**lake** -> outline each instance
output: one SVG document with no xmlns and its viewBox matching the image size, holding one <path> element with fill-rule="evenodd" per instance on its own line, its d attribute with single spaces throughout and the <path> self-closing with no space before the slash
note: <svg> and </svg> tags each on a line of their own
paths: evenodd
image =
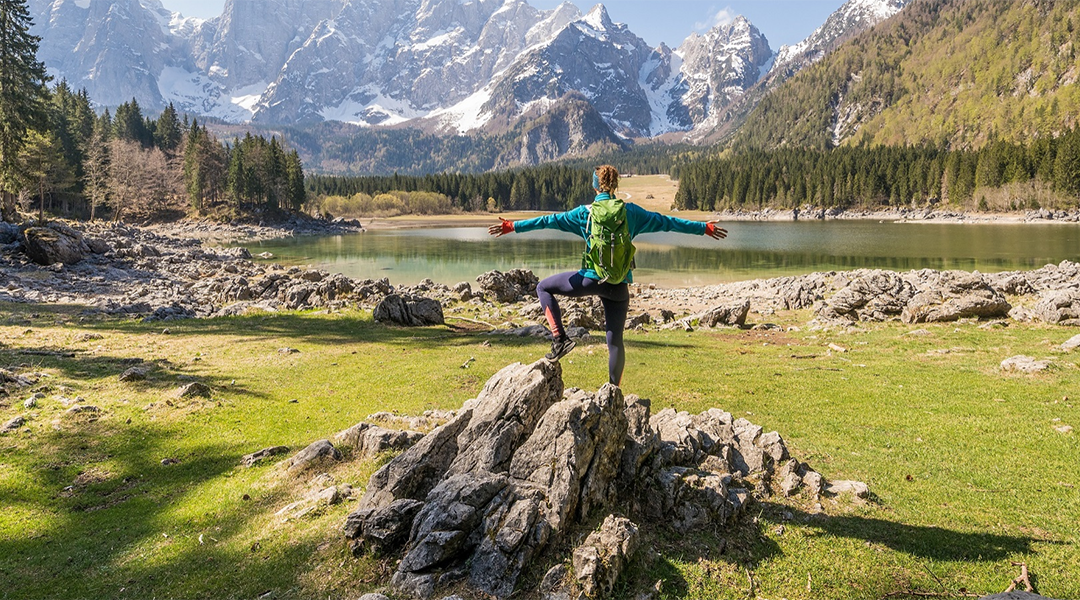
<svg viewBox="0 0 1080 600">
<path fill-rule="evenodd" d="M 721 225 L 730 231 L 726 240 L 669 233 L 640 235 L 634 242 L 638 249 L 635 282 L 667 287 L 700 286 L 732 281 L 856 268 L 879 268 L 900 271 L 927 268 L 990 272 L 1033 269 L 1064 260 L 1080 260 L 1080 225 L 1071 223 L 961 224 L 840 220 L 836 221 L 732 222 Z M 474 282 L 477 276 L 488 271 L 528 268 L 542 278 L 557 272 L 579 268 L 584 241 L 563 232 L 541 231 L 491 238 L 482 226 L 374 231 L 343 236 L 290 238 L 246 244 L 253 254 L 267 251 L 275 254 L 274 263 L 311 266 L 358 279 L 389 278 L 392 284 L 412 285 L 426 278 L 449 285 L 462 281 Z"/>
</svg>

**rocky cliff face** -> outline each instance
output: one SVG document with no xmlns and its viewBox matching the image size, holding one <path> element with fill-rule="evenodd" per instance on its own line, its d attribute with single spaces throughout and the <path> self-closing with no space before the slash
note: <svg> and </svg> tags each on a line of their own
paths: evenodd
<svg viewBox="0 0 1080 600">
<path fill-rule="evenodd" d="M 551 10 L 539 10 L 522 0 L 228 0 L 222 16 L 208 20 L 186 19 L 165 9 L 158 0 L 31 0 L 35 34 L 42 36 L 41 57 L 53 74 L 87 90 L 98 105 L 114 106 L 134 98 L 149 111 L 173 101 L 179 110 L 236 121 L 286 124 L 333 120 L 369 126 L 415 126 L 442 133 L 503 133 L 565 103 L 565 97 L 584 98 L 605 125 L 597 128 L 580 109 L 555 111 L 577 120 L 559 126 L 579 134 L 542 135 L 523 141 L 523 153 L 533 157 L 552 156 L 558 149 L 588 147 L 614 138 L 648 137 L 675 132 L 712 131 L 767 71 L 775 81 L 810 63 L 851 33 L 895 13 L 907 0 L 852 0 L 804 43 L 782 50 L 771 72 L 774 55 L 762 33 L 743 17 L 688 38 L 675 51 L 663 44 L 653 50 L 625 25 L 613 22 L 602 4 L 583 14 L 569 1 Z"/>
</svg>

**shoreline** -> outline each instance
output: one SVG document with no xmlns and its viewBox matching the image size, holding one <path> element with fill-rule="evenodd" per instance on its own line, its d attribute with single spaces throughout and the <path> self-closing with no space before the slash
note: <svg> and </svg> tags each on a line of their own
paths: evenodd
<svg viewBox="0 0 1080 600">
<path fill-rule="evenodd" d="M 352 230 L 353 224 L 301 224 L 297 227 L 221 226 L 202 223 L 145 227 L 99 223 L 67 225 L 56 221 L 49 228 L 68 239 L 67 245 L 84 247 L 83 257 L 68 264 L 61 260 L 45 265 L 31 261 L 26 240 L 7 243 L 0 252 L 0 302 L 79 306 L 87 313 L 159 320 L 212 317 L 285 310 L 336 310 L 348 307 L 370 309 L 392 294 L 435 300 L 452 314 L 461 310 L 481 313 L 491 322 L 515 322 L 535 302 L 532 271 L 490 272 L 451 287 L 426 280 L 414 285 L 392 284 L 389 279 L 354 280 L 342 274 L 271 262 L 257 261 L 245 247 L 216 248 L 191 236 L 195 233 L 241 232 L 245 235 L 338 234 Z M 1030 306 L 1045 299 L 1054 304 L 1062 319 L 1080 319 L 1080 265 L 1067 261 L 1039 269 L 986 274 L 964 271 L 857 269 L 765 278 L 695 287 L 664 287 L 648 284 L 631 284 L 635 313 L 657 311 L 668 322 L 734 302 L 753 304 L 754 312 L 766 316 L 783 310 L 820 309 L 856 280 L 865 279 L 869 296 L 853 303 L 857 307 L 878 305 L 877 295 L 903 292 L 903 300 L 884 304 L 899 306 L 908 302 L 916 292 L 948 297 L 943 291 L 929 288 L 933 280 L 960 277 L 968 279 L 974 295 L 991 293 L 997 305 L 1005 305 L 1004 295 L 1035 297 L 1022 303 Z M 514 279 L 514 301 L 507 301 L 488 283 L 489 279 Z M 1042 298 L 1051 292 L 1069 292 L 1068 299 Z M 588 301 L 567 303 L 592 306 Z"/>
<path fill-rule="evenodd" d="M 955 224 L 1080 224 L 1080 209 L 1069 211 L 1033 211 L 998 213 L 989 213 L 915 209 L 877 211 L 857 210 L 801 210 L 797 212 L 789 209 L 766 209 L 759 211 L 736 211 L 728 210 L 716 212 L 694 211 L 660 211 L 665 215 L 699 221 L 716 220 L 723 222 L 772 222 L 852 220 L 887 221 L 899 223 Z M 465 213 L 446 215 L 406 215 L 391 217 L 363 217 L 358 219 L 365 230 L 378 231 L 432 227 L 479 227 L 497 223 L 500 217 L 510 220 L 517 220 L 550 214 L 550 211 L 516 211 L 504 213 Z"/>
</svg>

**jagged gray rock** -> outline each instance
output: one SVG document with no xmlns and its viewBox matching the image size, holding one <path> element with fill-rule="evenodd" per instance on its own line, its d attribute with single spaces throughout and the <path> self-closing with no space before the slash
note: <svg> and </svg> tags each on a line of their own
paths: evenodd
<svg viewBox="0 0 1080 600">
<path fill-rule="evenodd" d="M 327 460 L 337 461 L 343 459 L 340 451 L 328 440 L 325 439 L 314 442 L 296 454 L 287 461 L 287 467 L 290 472 L 296 473 L 315 465 L 322 461 Z"/>
<path fill-rule="evenodd" d="M 741 326 L 745 325 L 750 306 L 750 300 L 743 300 L 743 301 L 716 307 L 700 315 L 699 320 L 700 324 L 711 327 L 719 325 L 732 326 Z"/>
<path fill-rule="evenodd" d="M 392 451 L 401 451 L 410 447 L 425 436 L 421 432 L 390 429 L 385 428 L 365 422 L 361 422 L 335 435 L 334 439 L 339 445 L 352 447 L 360 457 L 371 458 L 383 452 Z"/>
<path fill-rule="evenodd" d="M 817 312 L 817 316 L 834 321 L 884 321 L 899 315 L 915 293 L 915 288 L 900 275 L 891 271 L 874 270 L 855 275 L 848 285 L 829 298 Z"/>
<path fill-rule="evenodd" d="M 1046 323 L 1074 326 L 1080 326 L 1080 290 L 1074 289 L 1059 289 L 1043 293 L 1032 309 L 1032 313 L 1035 318 Z"/>
<path fill-rule="evenodd" d="M 540 280 L 528 269 L 513 269 L 505 273 L 496 270 L 485 273 L 477 277 L 481 294 L 493 297 L 497 302 L 510 303 L 521 301 L 535 296 L 535 289 Z"/>
<path fill-rule="evenodd" d="M 396 294 L 390 294 L 377 305 L 373 314 L 376 321 L 406 326 L 424 326 L 441 325 L 445 323 L 441 304 L 437 301 L 432 299 L 418 296 L 404 296 Z"/>
<path fill-rule="evenodd" d="M 638 527 L 627 518 L 608 515 L 598 530 L 589 535 L 583 544 L 573 550 L 573 564 L 575 577 L 580 588 L 587 597 L 605 597 L 610 594 L 619 577 L 628 564 L 638 545 Z"/>
<path fill-rule="evenodd" d="M 934 272 L 928 279 L 927 283 L 908 302 L 901 314 L 902 321 L 907 324 L 954 321 L 963 318 L 995 318 L 1007 316 L 1012 307 L 1001 293 L 991 287 L 980 274 L 957 271 Z"/>
<path fill-rule="evenodd" d="M 588 521 L 590 516 L 619 502 L 651 522 L 666 522 L 678 531 L 731 521 L 752 501 L 751 488 L 739 478 L 751 473 L 768 482 L 788 453 L 782 437 L 715 408 L 697 415 L 667 409 L 650 418 L 650 401 L 631 396 L 624 398 L 619 388 L 607 384 L 595 393 L 574 389 L 563 391 L 560 365 L 543 359 L 531 365 L 513 364 L 491 377 L 478 397 L 465 403 L 454 419 L 439 427 L 374 474 L 358 506 L 346 519 L 344 530 L 356 550 L 402 554 L 391 584 L 399 592 L 427 598 L 448 581 L 466 579 L 471 587 L 501 599 L 512 594 L 523 569 L 543 551 Z M 581 586 L 596 591 L 610 588 L 618 574 L 608 568 L 630 556 L 629 521 L 616 521 L 607 529 L 619 550 L 582 550 L 581 560 L 594 566 L 595 576 Z"/>
</svg>

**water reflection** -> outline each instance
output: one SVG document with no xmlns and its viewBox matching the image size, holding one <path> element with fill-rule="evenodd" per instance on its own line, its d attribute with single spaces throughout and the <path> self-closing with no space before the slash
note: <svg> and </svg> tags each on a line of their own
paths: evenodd
<svg viewBox="0 0 1080 600">
<path fill-rule="evenodd" d="M 977 270 L 985 272 L 1039 268 L 1049 263 L 1080 259 L 1080 226 L 1072 224 L 952 224 L 882 223 L 871 221 L 836 221 L 828 222 L 726 223 L 730 237 L 720 242 L 708 238 L 667 233 L 639 236 L 636 280 L 665 286 L 696 285 L 822 271 L 862 268 L 881 268 L 901 271 L 921 268 Z M 411 284 L 427 278 L 446 284 L 474 280 L 481 273 L 495 269 L 530 268 L 540 277 L 579 267 L 583 241 L 567 233 L 545 231 L 491 238 L 483 227 L 381 231 L 345 236 L 283 239 L 248 245 L 255 252 L 272 251 L 277 261 L 289 264 L 305 264 L 361 279 L 387 277 L 395 284 Z"/>
</svg>

